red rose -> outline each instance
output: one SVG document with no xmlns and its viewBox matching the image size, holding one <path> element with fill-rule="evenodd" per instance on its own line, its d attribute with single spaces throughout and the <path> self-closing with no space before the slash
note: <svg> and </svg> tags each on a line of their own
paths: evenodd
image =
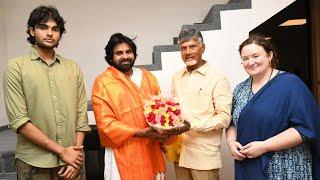
<svg viewBox="0 0 320 180">
<path fill-rule="evenodd" d="M 179 114 L 180 116 L 181 110 L 179 109 L 175 109 L 177 110 L 173 111 L 174 114 L 178 116 Z"/>
<path fill-rule="evenodd" d="M 169 101 L 164 102 L 168 105 L 171 105 L 171 102 Z"/>
<path fill-rule="evenodd" d="M 161 116 L 161 120 L 160 121 L 161 125 L 164 125 L 166 121 L 164 116 Z"/>
<path fill-rule="evenodd" d="M 154 109 L 159 109 L 160 107 L 160 105 L 158 104 L 154 104 L 156 105 L 151 105 L 151 108 Z"/>
<path fill-rule="evenodd" d="M 154 124 L 155 122 L 156 124 L 155 120 L 155 116 L 156 117 L 154 113 L 152 112 L 150 112 L 147 116 L 147 121 Z"/>
</svg>

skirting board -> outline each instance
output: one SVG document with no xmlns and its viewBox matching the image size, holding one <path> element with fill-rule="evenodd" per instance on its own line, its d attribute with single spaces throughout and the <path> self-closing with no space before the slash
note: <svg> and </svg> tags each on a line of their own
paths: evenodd
<svg viewBox="0 0 320 180">
<path fill-rule="evenodd" d="M 9 129 L 8 126 L 9 125 L 4 125 L 6 126 L 0 126 L 0 131 L 4 130 Z"/>
</svg>

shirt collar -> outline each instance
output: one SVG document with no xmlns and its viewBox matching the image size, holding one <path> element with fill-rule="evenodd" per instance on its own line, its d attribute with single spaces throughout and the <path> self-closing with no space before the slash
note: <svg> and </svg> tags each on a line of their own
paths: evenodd
<svg viewBox="0 0 320 180">
<path fill-rule="evenodd" d="M 194 70 L 196 72 L 197 72 L 202 75 L 205 76 L 209 67 L 207 60 L 205 64 L 204 64 L 200 67 Z M 190 75 L 190 74 L 187 69 L 186 66 L 183 70 L 182 74 L 180 75 L 184 76 L 186 74 Z"/>
<path fill-rule="evenodd" d="M 37 52 L 34 46 L 32 46 L 29 53 L 31 58 L 31 60 L 41 60 L 41 58 Z M 54 58 L 54 62 L 62 63 L 61 62 L 61 58 L 63 58 L 59 55 L 55 53 L 53 60 Z"/>
</svg>

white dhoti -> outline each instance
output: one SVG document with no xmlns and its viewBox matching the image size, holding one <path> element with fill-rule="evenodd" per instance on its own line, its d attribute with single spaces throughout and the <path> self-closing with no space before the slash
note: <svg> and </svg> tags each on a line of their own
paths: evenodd
<svg viewBox="0 0 320 180">
<path fill-rule="evenodd" d="M 115 159 L 114 153 L 112 148 L 105 148 L 105 159 L 104 164 L 105 162 L 104 175 L 104 180 L 121 180 L 120 176 Z"/>
</svg>

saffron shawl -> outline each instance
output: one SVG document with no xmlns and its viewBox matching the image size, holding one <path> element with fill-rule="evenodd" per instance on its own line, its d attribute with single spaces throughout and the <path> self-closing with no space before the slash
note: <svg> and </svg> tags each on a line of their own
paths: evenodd
<svg viewBox="0 0 320 180">
<path fill-rule="evenodd" d="M 96 78 L 92 91 L 92 103 L 99 135 L 101 144 L 104 147 L 112 147 L 120 175 L 121 179 L 126 180 L 134 179 L 145 180 L 154 179 L 156 173 L 165 171 L 165 162 L 160 147 L 160 142 L 146 138 L 134 137 L 135 133 L 140 129 L 146 128 L 147 126 L 143 111 L 143 99 L 146 99 L 153 95 L 158 95 L 160 91 L 156 78 L 151 73 L 144 69 L 142 69 L 142 80 L 140 88 L 133 83 L 129 78 L 115 68 L 110 66 L 106 71 Z"/>
</svg>

